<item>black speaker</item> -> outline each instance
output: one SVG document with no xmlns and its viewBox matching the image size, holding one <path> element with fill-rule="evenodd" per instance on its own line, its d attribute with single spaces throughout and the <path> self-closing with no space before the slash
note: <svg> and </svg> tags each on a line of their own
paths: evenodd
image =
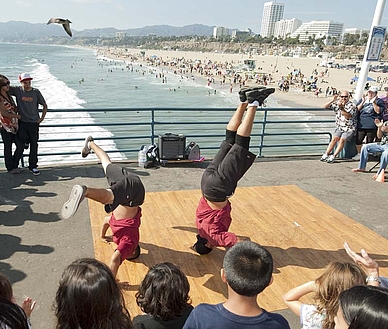
<svg viewBox="0 0 388 329">
<path fill-rule="evenodd" d="M 159 152 L 160 156 L 160 160 L 179 160 L 185 158 L 186 138 L 183 134 L 176 135 L 176 134 L 167 133 L 163 135 L 159 135 L 158 142 Z"/>
</svg>

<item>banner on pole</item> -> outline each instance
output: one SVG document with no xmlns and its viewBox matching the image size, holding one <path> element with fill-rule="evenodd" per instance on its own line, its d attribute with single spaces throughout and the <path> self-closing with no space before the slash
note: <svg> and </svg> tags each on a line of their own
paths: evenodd
<svg viewBox="0 0 388 329">
<path fill-rule="evenodd" d="M 379 61 L 381 53 L 385 38 L 386 31 L 386 27 L 379 26 L 375 26 L 372 30 L 372 34 L 370 40 L 366 61 Z"/>
</svg>

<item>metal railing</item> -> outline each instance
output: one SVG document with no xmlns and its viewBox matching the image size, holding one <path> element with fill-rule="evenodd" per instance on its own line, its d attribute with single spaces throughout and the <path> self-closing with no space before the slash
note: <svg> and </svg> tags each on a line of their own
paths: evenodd
<svg viewBox="0 0 388 329">
<path fill-rule="evenodd" d="M 50 109 L 40 127 L 39 154 L 39 163 L 73 163 L 82 160 L 79 154 L 85 136 L 92 135 L 110 155 L 112 159 L 123 159 L 136 160 L 140 145 L 157 143 L 159 135 L 167 133 L 183 134 L 186 138 L 187 144 L 191 141 L 195 141 L 200 147 L 202 156 L 210 157 L 214 156 L 225 134 L 225 127 L 235 109 L 229 108 L 121 108 L 117 109 Z M 300 155 L 316 155 L 322 153 L 331 139 L 334 126 L 334 116 L 332 112 L 318 108 L 263 108 L 257 112 L 251 138 L 250 150 L 260 157 L 269 156 Z M 24 160 L 28 155 L 28 149 L 24 154 Z M 3 159 L 3 151 L 0 156 Z"/>
</svg>

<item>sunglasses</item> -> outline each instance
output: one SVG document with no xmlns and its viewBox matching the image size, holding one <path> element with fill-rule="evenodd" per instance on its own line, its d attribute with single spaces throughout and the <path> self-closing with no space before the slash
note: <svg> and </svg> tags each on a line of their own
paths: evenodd
<svg viewBox="0 0 388 329">
<path fill-rule="evenodd" d="M 0 85 L 3 87 L 4 86 L 9 86 L 10 85 L 10 81 L 9 81 L 7 82 L 6 82 Z"/>
<path fill-rule="evenodd" d="M 340 98 L 349 98 L 349 96 L 345 96 L 341 95 Z"/>
</svg>

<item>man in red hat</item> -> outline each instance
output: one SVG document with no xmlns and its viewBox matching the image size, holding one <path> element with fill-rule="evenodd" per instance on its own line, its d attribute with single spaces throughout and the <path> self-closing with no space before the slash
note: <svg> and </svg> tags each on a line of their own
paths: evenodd
<svg viewBox="0 0 388 329">
<path fill-rule="evenodd" d="M 43 121 L 47 112 L 47 105 L 44 98 L 39 90 L 31 86 L 31 82 L 32 78 L 29 73 L 23 73 L 19 75 L 19 80 L 22 85 L 18 87 L 10 86 L 10 94 L 16 97 L 18 110 L 21 117 L 19 120 L 19 127 L 18 134 L 20 139 L 24 142 L 27 147 L 30 143 L 29 164 L 29 170 L 34 175 L 39 175 L 40 173 L 38 169 L 37 170 L 38 155 L 39 124 Z M 42 113 L 40 116 L 39 112 L 39 105 L 43 106 Z"/>
</svg>

